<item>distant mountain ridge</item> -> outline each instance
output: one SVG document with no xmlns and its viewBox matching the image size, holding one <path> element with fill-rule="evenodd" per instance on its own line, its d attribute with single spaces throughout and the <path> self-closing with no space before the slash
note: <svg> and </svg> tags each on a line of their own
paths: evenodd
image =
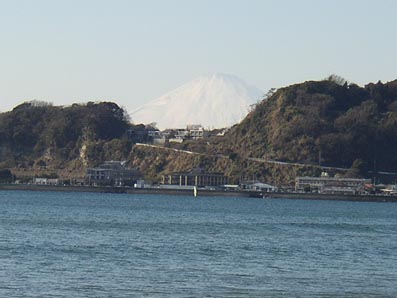
<svg viewBox="0 0 397 298">
<path fill-rule="evenodd" d="M 156 122 L 158 127 L 162 129 L 169 128 L 177 128 L 184 127 L 189 124 L 200 124 L 207 128 L 221 128 L 230 126 L 239 122 L 248 114 L 249 106 L 262 98 L 263 92 L 257 88 L 248 84 L 243 80 L 234 75 L 217 73 L 219 74 L 203 75 L 185 84 L 162 96 L 147 103 L 130 113 L 133 123 L 149 123 Z"/>
</svg>

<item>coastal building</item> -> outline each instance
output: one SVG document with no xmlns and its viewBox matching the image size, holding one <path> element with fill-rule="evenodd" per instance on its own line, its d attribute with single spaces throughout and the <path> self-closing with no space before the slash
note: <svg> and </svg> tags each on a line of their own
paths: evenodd
<svg viewBox="0 0 397 298">
<path fill-rule="evenodd" d="M 295 191 L 307 191 L 323 193 L 330 193 L 351 194 L 355 194 L 364 192 L 365 185 L 371 184 L 371 179 L 345 178 L 339 178 L 333 177 L 324 176 L 320 177 L 296 177 L 295 182 Z"/>
<path fill-rule="evenodd" d="M 226 176 L 222 173 L 210 173 L 200 168 L 196 168 L 188 172 L 176 172 L 166 175 L 162 175 L 162 184 L 165 185 L 191 186 L 203 187 L 210 186 L 219 186 L 227 184 L 228 180 Z"/>
<path fill-rule="evenodd" d="M 33 180 L 33 184 L 40 185 L 57 185 L 59 184 L 59 180 L 58 179 L 50 178 L 34 178 Z"/>
<path fill-rule="evenodd" d="M 87 173 L 86 177 L 88 185 L 101 185 L 122 186 L 124 185 L 133 186 L 137 181 L 142 179 L 143 177 L 142 173 L 138 170 L 126 168 L 125 163 L 118 161 L 108 161 L 96 168 L 91 168 L 87 169 Z"/>
<path fill-rule="evenodd" d="M 261 181 L 251 180 L 247 180 L 249 181 L 244 181 L 240 183 L 240 188 L 247 191 L 251 191 L 270 192 L 274 192 L 278 191 L 278 188 L 272 185 L 260 182 Z"/>
</svg>

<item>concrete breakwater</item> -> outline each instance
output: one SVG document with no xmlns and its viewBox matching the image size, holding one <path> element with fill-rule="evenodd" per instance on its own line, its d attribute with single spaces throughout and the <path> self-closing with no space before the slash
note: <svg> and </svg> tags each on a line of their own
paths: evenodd
<svg viewBox="0 0 397 298">
<path fill-rule="evenodd" d="M 22 184 L 0 184 L 0 190 L 13 190 L 36 191 L 50 191 L 73 192 L 83 192 L 106 193 L 113 193 L 136 194 L 151 194 L 180 195 L 193 196 L 193 190 L 187 189 L 180 189 L 158 188 L 143 188 L 121 187 L 95 186 L 68 186 L 46 185 Z M 252 193 L 244 191 L 226 191 L 212 190 L 198 189 L 198 196 L 222 196 L 245 197 L 250 197 Z"/>
<path fill-rule="evenodd" d="M 230 191 L 214 190 L 198 189 L 198 196 L 219 196 L 242 197 L 254 197 L 268 199 L 293 199 L 316 200 L 352 201 L 363 202 L 397 202 L 397 196 L 373 195 L 353 195 L 331 194 L 305 193 L 283 192 L 277 192 L 267 193 L 247 191 Z M 150 188 L 111 187 L 99 186 L 64 186 L 44 185 L 22 184 L 0 184 L 0 190 L 44 191 L 78 192 L 111 193 L 138 194 L 160 194 L 193 196 L 193 190 L 187 189 L 180 189 Z"/>
<path fill-rule="evenodd" d="M 302 193 L 295 193 L 289 192 L 291 193 L 274 193 L 264 194 L 264 198 L 296 199 L 317 200 L 323 200 L 346 201 L 369 202 L 397 202 L 397 196 L 377 195 L 352 195 L 348 194 L 346 195 L 340 194 L 336 194 Z"/>
</svg>

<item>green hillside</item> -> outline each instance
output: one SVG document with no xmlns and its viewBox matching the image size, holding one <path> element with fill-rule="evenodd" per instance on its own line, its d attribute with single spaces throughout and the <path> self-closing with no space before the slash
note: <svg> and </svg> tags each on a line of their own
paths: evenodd
<svg viewBox="0 0 397 298">
<path fill-rule="evenodd" d="M 259 104 L 240 124 L 233 127 L 226 137 L 224 143 L 219 146 L 228 148 L 239 155 L 280 160 L 349 168 L 357 158 L 363 160 L 371 171 L 397 171 L 397 82 L 370 84 L 362 88 L 354 84 L 338 84 L 331 80 L 306 82 L 280 89 L 270 97 Z"/>
<path fill-rule="evenodd" d="M 261 165 L 250 161 L 246 158 L 256 158 L 313 165 L 347 168 L 351 168 L 348 172 L 341 171 L 344 176 L 369 176 L 368 171 L 372 172 L 382 171 L 397 172 L 397 81 L 386 83 L 369 84 L 363 87 L 338 81 L 333 77 L 327 80 L 305 82 L 280 89 L 256 105 L 255 109 L 239 124 L 231 128 L 224 138 L 213 139 L 210 150 L 230 156 L 233 160 L 233 167 L 240 176 L 258 176 L 270 181 L 280 183 L 292 180 L 295 175 L 318 174 L 323 170 L 317 167 L 279 166 L 265 163 Z"/>
<path fill-rule="evenodd" d="M 256 178 L 279 184 L 291 184 L 296 175 L 319 175 L 325 166 L 350 169 L 341 171 L 329 169 L 330 172 L 352 177 L 375 176 L 375 172 L 397 172 L 397 82 L 369 84 L 363 87 L 348 83 L 337 77 L 321 81 L 311 81 L 282 88 L 268 95 L 263 101 L 259 102 L 244 120 L 227 131 L 224 136 L 214 136 L 198 141 L 188 141 L 181 144 L 168 144 L 165 149 L 136 146 L 127 137 L 128 128 L 142 129 L 142 125 L 133 126 L 123 110 L 115 104 L 107 102 L 57 107 L 38 102 L 25 103 L 6 113 L 0 114 L 0 169 L 11 168 L 14 174 L 54 173 L 64 177 L 83 176 L 86 168 L 107 160 L 128 160 L 130 166 L 137 167 L 145 173 L 147 178 L 158 180 L 163 173 L 188 170 L 194 167 L 201 167 L 211 171 L 221 171 L 231 177 L 230 182 L 236 182 L 241 178 Z M 189 154 L 167 149 L 167 147 L 191 151 L 198 154 Z M 270 161 L 286 162 L 299 164 L 278 164 Z"/>
<path fill-rule="evenodd" d="M 65 176 L 83 175 L 86 166 L 96 164 L 106 159 L 117 159 L 126 158 L 130 150 L 130 145 L 125 139 L 126 131 L 130 125 L 124 111 L 114 103 L 106 102 L 98 103 L 76 104 L 66 107 L 53 106 L 44 102 L 33 101 L 22 104 L 16 107 L 12 111 L 0 114 L 0 168 L 13 168 L 17 171 L 31 175 L 39 171 L 60 173 Z"/>
</svg>

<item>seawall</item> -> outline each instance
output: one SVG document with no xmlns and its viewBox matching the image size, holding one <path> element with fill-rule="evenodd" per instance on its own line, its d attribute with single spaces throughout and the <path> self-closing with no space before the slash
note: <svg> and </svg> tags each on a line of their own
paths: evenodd
<svg viewBox="0 0 397 298">
<path fill-rule="evenodd" d="M 218 196 L 241 197 L 254 197 L 268 199 L 292 199 L 315 200 L 351 201 L 364 202 L 397 202 L 397 196 L 375 195 L 351 195 L 329 194 L 305 193 L 291 193 L 283 192 L 267 193 L 243 191 L 230 191 L 208 190 L 204 190 L 198 189 L 198 196 Z M 109 187 L 101 186 L 97 187 L 89 186 L 63 186 L 43 185 L 21 184 L 0 184 L 0 190 L 46 191 L 77 192 L 110 193 L 143 194 L 156 194 L 193 196 L 193 191 L 185 189 L 144 188 L 114 187 Z"/>
</svg>

